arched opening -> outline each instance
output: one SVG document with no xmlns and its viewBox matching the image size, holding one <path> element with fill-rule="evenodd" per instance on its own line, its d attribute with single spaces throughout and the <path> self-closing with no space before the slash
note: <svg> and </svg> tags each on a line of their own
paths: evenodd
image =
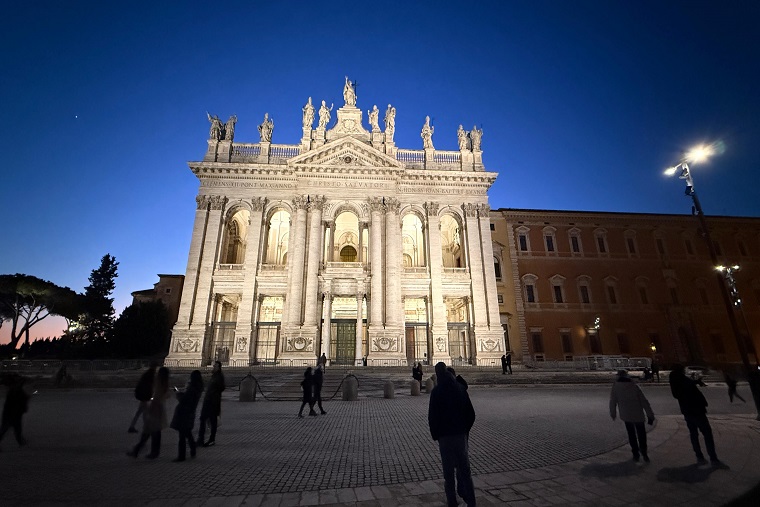
<svg viewBox="0 0 760 507">
<path fill-rule="evenodd" d="M 352 212 L 345 211 L 339 214 L 335 220 L 334 245 L 334 252 L 329 252 L 329 261 L 333 261 L 337 257 L 340 262 L 358 262 L 357 255 L 359 247 L 359 224 L 358 217 Z"/>
<path fill-rule="evenodd" d="M 290 231 L 290 213 L 284 210 L 277 210 L 271 217 L 268 224 L 266 253 L 264 262 L 268 264 L 282 265 L 286 265 L 287 259 L 289 235 Z"/>
<path fill-rule="evenodd" d="M 230 218 L 226 225 L 221 254 L 220 264 L 243 264 L 245 255 L 245 239 L 249 222 L 250 214 L 248 210 L 239 210 Z"/>
<path fill-rule="evenodd" d="M 340 262 L 356 262 L 357 252 L 355 248 L 349 245 L 342 247 L 340 254 Z"/>
<path fill-rule="evenodd" d="M 462 258 L 461 229 L 457 220 L 452 215 L 442 215 L 440 222 L 441 240 L 442 250 L 443 266 L 447 268 L 460 268 L 465 266 Z"/>
<path fill-rule="evenodd" d="M 412 212 L 403 217 L 402 224 L 402 239 L 403 249 L 404 267 L 422 267 L 426 265 L 424 237 L 424 231 L 422 222 L 418 216 Z"/>
</svg>

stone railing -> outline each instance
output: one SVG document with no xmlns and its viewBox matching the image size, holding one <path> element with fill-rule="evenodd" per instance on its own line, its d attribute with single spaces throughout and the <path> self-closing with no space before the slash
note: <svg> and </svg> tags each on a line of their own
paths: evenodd
<svg viewBox="0 0 760 507">
<path fill-rule="evenodd" d="M 300 152 L 300 145 L 288 145 L 272 144 L 270 147 L 270 159 L 288 159 L 297 156 Z"/>
<path fill-rule="evenodd" d="M 221 262 L 218 266 L 219 271 L 220 270 L 241 270 L 245 267 L 244 266 L 243 264 L 221 264 Z"/>
<path fill-rule="evenodd" d="M 454 165 L 458 168 L 462 167 L 461 166 L 461 152 L 457 151 L 436 151 L 434 154 L 434 161 L 436 164 L 447 165 Z"/>
<path fill-rule="evenodd" d="M 255 161 L 259 157 L 261 150 L 261 146 L 258 144 L 232 144 L 231 162 L 244 162 Z"/>
<path fill-rule="evenodd" d="M 468 273 L 468 268 L 464 267 L 444 267 L 443 269 L 443 273 L 448 274 L 461 274 L 463 275 Z"/>
<path fill-rule="evenodd" d="M 403 270 L 404 273 L 408 273 L 425 274 L 428 272 L 428 268 L 423 266 L 421 267 L 404 267 Z"/>
<path fill-rule="evenodd" d="M 412 168 L 424 169 L 425 163 L 424 156 L 424 152 L 415 150 L 398 149 L 396 152 L 396 159 L 400 162 L 404 163 L 407 167 Z"/>
<path fill-rule="evenodd" d="M 364 262 L 338 262 L 330 261 L 325 263 L 325 269 L 364 269 Z"/>
<path fill-rule="evenodd" d="M 278 271 L 285 271 L 287 270 L 287 266 L 283 264 L 261 264 L 260 266 L 260 270 L 263 271 L 277 272 Z"/>
</svg>

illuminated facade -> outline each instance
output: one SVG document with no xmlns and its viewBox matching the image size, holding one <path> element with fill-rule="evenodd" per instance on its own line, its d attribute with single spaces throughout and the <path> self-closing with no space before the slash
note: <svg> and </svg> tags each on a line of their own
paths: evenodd
<svg viewBox="0 0 760 507">
<path fill-rule="evenodd" d="M 377 106 L 369 111 L 367 128 L 352 84 L 347 78 L 343 93 L 345 105 L 336 111 L 336 121 L 331 122 L 332 108 L 312 106 L 311 97 L 303 109 L 302 140 L 298 145 L 272 144 L 273 123 L 267 116 L 259 127 L 260 141 L 254 144 L 234 143 L 235 116 L 225 123 L 210 115 L 211 131 L 204 160 L 188 164 L 200 182 L 194 226 L 178 319 L 173 332 L 167 364 L 202 365 L 217 359 L 232 365 L 265 364 L 312 364 L 321 353 L 337 364 L 406 365 L 414 361 L 442 361 L 496 365 L 504 351 L 504 333 L 498 306 L 487 192 L 497 175 L 483 168 L 479 129 L 466 132 L 459 127 L 459 151 L 437 151 L 433 146 L 434 129 L 426 118 L 421 131 L 423 150 L 399 149 L 394 143 L 396 109 L 388 105 L 381 131 Z"/>
</svg>

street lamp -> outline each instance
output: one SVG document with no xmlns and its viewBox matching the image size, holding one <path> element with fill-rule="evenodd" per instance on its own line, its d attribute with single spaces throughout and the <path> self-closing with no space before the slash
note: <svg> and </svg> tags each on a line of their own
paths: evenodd
<svg viewBox="0 0 760 507">
<path fill-rule="evenodd" d="M 741 300 L 738 296 L 733 275 L 738 266 L 727 268 L 719 263 L 715 245 L 712 241 L 706 219 L 694 187 L 694 183 L 688 163 L 702 161 L 714 152 L 711 147 L 700 146 L 687 153 L 685 159 L 676 166 L 666 169 L 664 173 L 669 176 L 679 173 L 679 178 L 685 180 L 686 184 L 685 195 L 692 198 L 693 204 L 693 212 L 697 215 L 703 236 L 707 244 L 713 266 L 716 268 L 717 279 L 729 320 L 738 348 L 754 400 L 757 413 L 757 420 L 760 420 L 760 384 L 757 377 L 757 371 L 751 367 L 749 363 L 747 345 L 739 329 L 733 307 L 741 305 Z"/>
</svg>

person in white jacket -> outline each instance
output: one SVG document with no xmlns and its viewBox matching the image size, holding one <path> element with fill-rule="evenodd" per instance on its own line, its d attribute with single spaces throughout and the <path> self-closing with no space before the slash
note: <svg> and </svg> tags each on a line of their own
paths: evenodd
<svg viewBox="0 0 760 507">
<path fill-rule="evenodd" d="M 609 405 L 610 415 L 613 421 L 616 419 L 618 407 L 619 408 L 620 418 L 624 421 L 628 435 L 634 461 L 639 461 L 640 454 L 646 463 L 650 461 L 647 452 L 646 430 L 644 425 L 645 413 L 649 425 L 653 425 L 655 417 L 649 402 L 639 387 L 628 375 L 627 370 L 620 370 L 617 374 L 617 378 L 612 387 Z"/>
</svg>

